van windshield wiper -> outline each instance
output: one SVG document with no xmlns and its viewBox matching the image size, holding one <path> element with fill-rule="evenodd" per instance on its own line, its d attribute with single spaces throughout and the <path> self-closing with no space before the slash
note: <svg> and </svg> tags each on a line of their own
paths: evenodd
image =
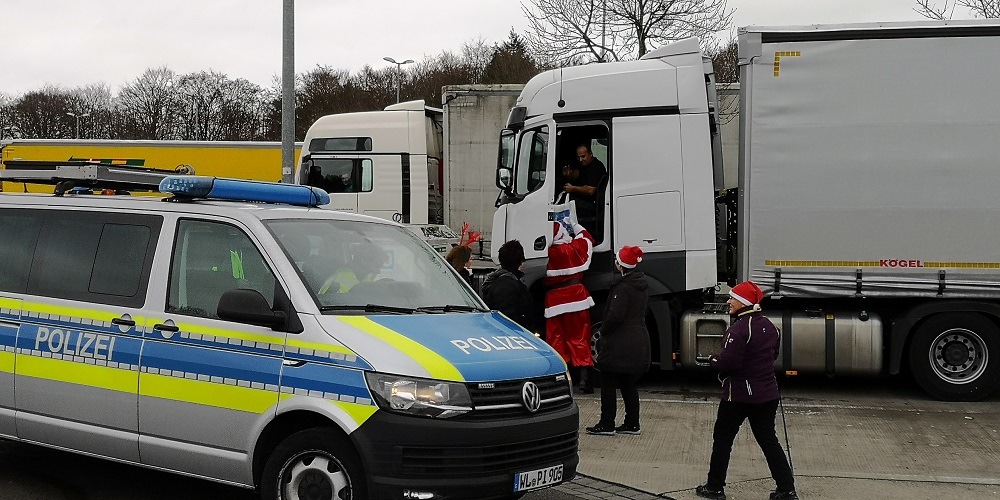
<svg viewBox="0 0 1000 500">
<path fill-rule="evenodd" d="M 365 305 L 328 305 L 319 307 L 321 312 L 340 311 L 358 311 L 370 313 L 384 313 L 407 314 L 412 314 L 418 310 L 405 307 L 400 307 L 376 304 L 367 304 Z"/>
<path fill-rule="evenodd" d="M 487 311 L 477 306 L 459 305 L 452 305 L 448 305 L 419 307 L 415 310 L 422 312 L 484 312 Z"/>
</svg>

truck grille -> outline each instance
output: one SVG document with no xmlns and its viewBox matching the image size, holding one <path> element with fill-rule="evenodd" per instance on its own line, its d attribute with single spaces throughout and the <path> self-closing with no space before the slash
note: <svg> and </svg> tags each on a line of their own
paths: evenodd
<svg viewBox="0 0 1000 500">
<path fill-rule="evenodd" d="M 541 398 L 541 405 L 537 412 L 533 413 L 529 412 L 523 403 L 522 394 L 522 388 L 527 380 L 507 381 L 488 383 L 469 383 L 468 387 L 475 410 L 457 418 L 461 420 L 498 420 L 518 418 L 561 410 L 572 405 L 572 397 L 569 383 L 564 374 L 541 378 L 529 379 L 539 387 Z"/>
<path fill-rule="evenodd" d="M 402 473 L 408 476 L 446 477 L 459 477 L 464 478 L 481 475 L 493 475 L 507 471 L 529 469 L 533 466 L 565 461 L 577 453 L 578 441 L 578 432 L 574 432 L 532 441 L 484 447 L 403 447 L 402 452 Z"/>
</svg>

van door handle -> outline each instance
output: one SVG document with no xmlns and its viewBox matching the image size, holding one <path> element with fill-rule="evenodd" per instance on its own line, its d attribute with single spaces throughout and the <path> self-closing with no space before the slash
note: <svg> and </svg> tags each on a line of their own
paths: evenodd
<svg viewBox="0 0 1000 500">
<path fill-rule="evenodd" d="M 171 324 L 165 324 L 159 323 L 161 324 L 155 324 L 153 327 L 154 330 L 172 332 L 178 332 L 180 328 L 175 325 Z"/>
<path fill-rule="evenodd" d="M 298 367 L 302 366 L 307 363 L 305 362 L 307 361 L 300 360 L 296 360 L 284 359 L 283 361 L 283 365 L 291 367 Z"/>
<path fill-rule="evenodd" d="M 540 236 L 534 240 L 533 247 L 536 251 L 544 250 L 546 245 L 546 240 L 544 236 Z"/>
<path fill-rule="evenodd" d="M 124 316 L 119 318 L 115 318 L 111 320 L 111 323 L 115 325 L 124 326 L 134 327 L 137 323 L 127 315 Z"/>
</svg>

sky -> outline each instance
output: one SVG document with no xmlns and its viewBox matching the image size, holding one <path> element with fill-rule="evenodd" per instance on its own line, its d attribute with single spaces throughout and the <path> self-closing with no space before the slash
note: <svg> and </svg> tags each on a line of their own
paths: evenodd
<svg viewBox="0 0 1000 500">
<path fill-rule="evenodd" d="M 0 0 L 0 12 L 4 20 L 0 48 L 0 92 L 13 96 L 48 85 L 71 88 L 104 81 L 114 91 L 140 75 L 145 69 L 165 66 L 180 74 L 210 69 L 268 87 L 281 72 L 282 0 L 89 0 Z M 530 26 L 521 9 L 521 0 L 296 0 L 295 5 L 295 72 L 302 73 L 321 65 L 355 71 L 366 64 L 377 68 L 388 65 L 382 57 L 418 60 L 448 50 L 458 52 L 463 43 L 480 37 L 491 43 L 504 40 L 511 29 L 523 34 Z M 808 24 L 923 20 L 913 9 L 916 0 L 728 0 L 729 8 L 735 8 L 734 26 Z"/>
</svg>

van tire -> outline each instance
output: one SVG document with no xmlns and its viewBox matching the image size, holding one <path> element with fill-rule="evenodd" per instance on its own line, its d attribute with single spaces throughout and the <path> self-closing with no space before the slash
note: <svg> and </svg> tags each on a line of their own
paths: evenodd
<svg viewBox="0 0 1000 500">
<path fill-rule="evenodd" d="M 367 498 L 365 478 L 360 459 L 348 440 L 329 428 L 314 428 L 298 432 L 283 440 L 270 455 L 262 473 L 260 486 L 261 500 L 362 500 Z"/>
<path fill-rule="evenodd" d="M 987 317 L 977 313 L 947 313 L 931 316 L 919 326 L 912 337 L 909 350 L 909 364 L 915 381 L 925 392 L 938 399 L 950 401 L 976 401 L 986 398 L 1000 387 L 1000 328 Z"/>
</svg>

